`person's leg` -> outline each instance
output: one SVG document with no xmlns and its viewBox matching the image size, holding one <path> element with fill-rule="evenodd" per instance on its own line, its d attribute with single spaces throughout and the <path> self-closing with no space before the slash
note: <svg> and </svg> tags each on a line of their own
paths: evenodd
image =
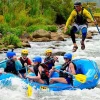
<svg viewBox="0 0 100 100">
<path fill-rule="evenodd" d="M 70 31 L 71 38 L 74 46 L 73 48 L 73 52 L 75 52 L 78 48 L 77 43 L 76 45 L 75 34 L 77 31 L 77 27 L 76 26 L 72 26 L 71 30 Z"/>
<path fill-rule="evenodd" d="M 50 69 L 49 72 L 49 77 L 51 77 L 54 71 L 54 69 Z"/>
<path fill-rule="evenodd" d="M 87 27 L 83 27 L 81 30 L 82 34 L 82 38 L 81 45 L 81 49 L 84 50 L 85 48 L 85 46 L 84 42 L 86 38 L 87 32 Z"/>
<path fill-rule="evenodd" d="M 42 84 L 46 83 L 43 81 L 45 80 L 40 79 L 36 80 L 36 81 Z"/>
<path fill-rule="evenodd" d="M 82 41 L 84 42 L 85 39 L 87 34 L 87 29 L 88 28 L 84 27 L 81 29 L 82 33 Z"/>
<path fill-rule="evenodd" d="M 55 82 L 67 83 L 66 79 L 62 77 L 58 78 L 51 78 L 50 83 L 51 84 Z"/>
</svg>

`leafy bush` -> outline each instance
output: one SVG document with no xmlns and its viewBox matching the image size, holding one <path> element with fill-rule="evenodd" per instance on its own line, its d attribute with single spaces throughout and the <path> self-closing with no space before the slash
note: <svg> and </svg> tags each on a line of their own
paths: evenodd
<svg viewBox="0 0 100 100">
<path fill-rule="evenodd" d="M 50 26 L 49 25 L 47 31 L 56 32 L 57 30 L 57 26 L 53 25 Z"/>
<path fill-rule="evenodd" d="M 21 47 L 22 45 L 20 39 L 14 34 L 9 34 L 7 35 L 2 38 L 2 43 L 3 41 L 4 45 L 14 45 L 16 47 Z"/>
<path fill-rule="evenodd" d="M 9 33 L 10 28 L 7 23 L 2 23 L 4 24 L 0 24 L 0 33 L 4 34 L 3 35 L 7 33 L 8 31 Z"/>
<path fill-rule="evenodd" d="M 29 32 L 34 32 L 36 30 L 43 29 L 48 31 L 55 32 L 57 31 L 57 26 L 53 25 L 33 25 L 27 28 L 28 33 Z"/>
</svg>

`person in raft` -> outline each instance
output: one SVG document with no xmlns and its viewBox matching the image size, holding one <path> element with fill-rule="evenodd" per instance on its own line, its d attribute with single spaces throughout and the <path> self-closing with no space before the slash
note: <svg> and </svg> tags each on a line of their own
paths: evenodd
<svg viewBox="0 0 100 100">
<path fill-rule="evenodd" d="M 43 84 L 47 84 L 48 86 L 49 82 L 49 73 L 48 68 L 44 63 L 40 63 L 42 62 L 42 58 L 39 56 L 35 56 L 32 61 L 33 61 L 33 68 L 31 68 L 27 66 L 27 67 L 31 72 L 35 73 L 35 76 L 28 76 L 30 75 L 26 76 L 26 78 L 30 78 L 29 79 Z"/>
<path fill-rule="evenodd" d="M 18 59 L 17 61 L 16 53 L 12 51 L 8 51 L 6 54 L 6 55 L 8 59 L 7 58 L 6 62 L 5 66 L 6 64 L 4 71 L 4 72 L 8 73 L 12 73 L 16 75 L 19 75 L 19 71 L 22 67 L 22 65 L 20 61 Z"/>
<path fill-rule="evenodd" d="M 92 23 L 97 24 L 97 22 L 93 20 L 93 19 L 89 11 L 87 11 L 84 7 L 83 9 L 82 5 L 80 1 L 76 1 L 74 4 L 74 9 L 71 13 L 66 23 L 66 25 L 64 29 L 64 31 L 65 33 L 68 29 L 68 27 L 72 22 L 73 24 L 70 31 L 71 38 L 74 46 L 73 47 L 72 51 L 75 52 L 76 52 L 76 51 L 78 48 L 77 43 L 76 45 L 75 34 L 76 32 L 81 31 L 82 33 L 82 39 L 80 43 L 81 43 L 81 49 L 84 50 L 85 48 L 85 43 L 84 43 L 87 33 L 87 18 L 91 20 L 91 22 L 94 22 Z"/>
<path fill-rule="evenodd" d="M 61 70 L 57 70 L 54 68 L 52 68 L 52 72 L 56 71 L 57 72 L 59 73 L 59 77 L 57 78 L 51 78 L 50 81 L 51 84 L 55 82 L 59 82 L 63 83 L 72 84 L 72 76 L 71 76 L 65 72 L 68 72 L 74 75 L 76 74 L 76 67 L 72 61 L 72 54 L 70 53 L 65 53 L 63 57 L 65 62 L 64 63 L 61 68 Z"/>
<path fill-rule="evenodd" d="M 51 49 L 47 49 L 45 52 L 46 57 L 44 59 L 44 63 L 48 66 L 48 70 L 52 69 L 53 66 L 55 66 L 55 61 L 58 62 L 59 62 L 57 57 L 56 56 L 52 56 L 52 50 Z"/>
<path fill-rule="evenodd" d="M 26 49 L 22 49 L 21 53 L 21 57 L 19 59 L 22 64 L 23 65 L 21 70 L 19 71 L 20 75 L 21 78 L 25 78 L 26 76 L 26 67 L 24 66 L 31 66 L 32 65 L 32 61 L 27 57 L 28 55 L 28 50 Z"/>
</svg>

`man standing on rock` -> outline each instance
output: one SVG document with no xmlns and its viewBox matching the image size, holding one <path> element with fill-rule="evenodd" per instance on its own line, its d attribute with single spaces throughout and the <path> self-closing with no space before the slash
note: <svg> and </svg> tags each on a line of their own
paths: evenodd
<svg viewBox="0 0 100 100">
<path fill-rule="evenodd" d="M 82 7 L 82 5 L 80 1 L 76 1 L 74 4 L 74 9 L 71 13 L 66 23 L 66 25 L 64 29 L 64 32 L 66 32 L 69 25 L 73 22 L 73 24 L 70 31 L 71 38 L 74 46 L 73 47 L 72 51 L 75 52 L 77 52 L 75 51 L 79 48 L 78 47 L 76 43 L 75 37 L 75 33 L 78 31 L 81 31 L 82 33 L 82 41 L 80 42 L 81 44 L 81 49 L 84 50 L 85 48 L 85 44 L 84 43 L 87 33 L 87 18 L 91 20 L 91 22 L 95 23 L 96 25 L 96 21 L 94 21 L 91 15 L 86 9 Z"/>
</svg>

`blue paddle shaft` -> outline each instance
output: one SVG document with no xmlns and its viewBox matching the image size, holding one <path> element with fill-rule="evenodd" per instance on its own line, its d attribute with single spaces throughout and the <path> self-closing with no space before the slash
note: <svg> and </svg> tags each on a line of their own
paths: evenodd
<svg viewBox="0 0 100 100">
<path fill-rule="evenodd" d="M 89 7 L 89 11 L 93 19 L 94 20 L 95 20 L 91 10 Z M 100 31 L 98 25 L 98 24 L 96 24 L 96 27 L 100 35 Z"/>
</svg>

